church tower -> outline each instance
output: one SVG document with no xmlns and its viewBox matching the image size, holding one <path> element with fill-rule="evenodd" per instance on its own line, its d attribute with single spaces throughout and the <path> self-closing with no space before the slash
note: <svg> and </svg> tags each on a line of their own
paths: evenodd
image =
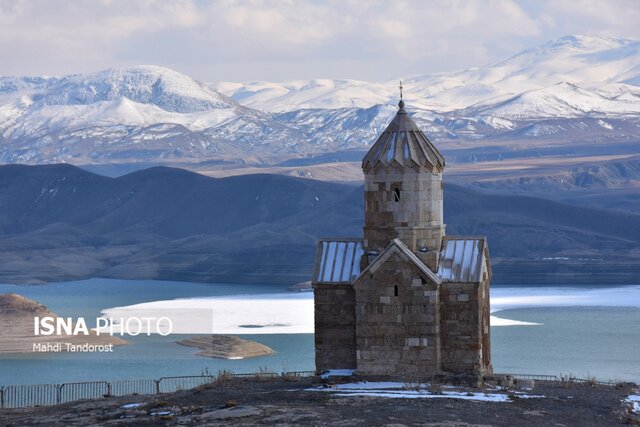
<svg viewBox="0 0 640 427">
<path fill-rule="evenodd" d="M 387 376 L 393 378 L 464 378 L 476 385 L 492 375 L 490 344 L 490 285 L 492 273 L 487 240 L 484 236 L 446 236 L 443 218 L 443 184 L 444 158 L 418 127 L 406 111 L 401 97 L 396 115 L 363 158 L 365 217 L 363 238 L 320 238 L 312 280 L 314 299 L 316 365 L 318 372 L 347 369 L 354 370 L 359 375 Z"/>
<path fill-rule="evenodd" d="M 443 221 L 443 174 L 445 162 L 443 157 L 410 117 L 401 98 L 398 110 L 394 118 L 363 159 L 362 166 L 365 178 L 365 215 L 364 236 L 365 258 L 373 254 L 381 252 L 393 239 L 398 238 L 403 242 L 433 271 L 437 270 L 438 256 L 445 233 L 445 225 Z M 363 268 L 368 264 L 368 259 L 363 259 Z"/>
</svg>

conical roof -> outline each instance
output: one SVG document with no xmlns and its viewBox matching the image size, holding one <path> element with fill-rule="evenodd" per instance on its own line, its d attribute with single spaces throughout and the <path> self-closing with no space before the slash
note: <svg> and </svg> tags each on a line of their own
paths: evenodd
<svg viewBox="0 0 640 427">
<path fill-rule="evenodd" d="M 378 138 L 363 159 L 362 167 L 365 172 L 378 165 L 387 166 L 396 166 L 414 168 L 425 168 L 431 171 L 435 170 L 442 171 L 445 165 L 444 158 L 418 127 L 406 111 L 404 101 L 400 99 L 398 112 L 385 130 Z"/>
</svg>

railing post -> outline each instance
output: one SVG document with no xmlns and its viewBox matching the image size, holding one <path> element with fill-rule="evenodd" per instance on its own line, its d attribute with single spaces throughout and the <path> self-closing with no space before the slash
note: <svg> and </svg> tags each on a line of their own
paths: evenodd
<svg viewBox="0 0 640 427">
<path fill-rule="evenodd" d="M 4 387 L 0 387 L 0 408 L 4 409 Z"/>
</svg>

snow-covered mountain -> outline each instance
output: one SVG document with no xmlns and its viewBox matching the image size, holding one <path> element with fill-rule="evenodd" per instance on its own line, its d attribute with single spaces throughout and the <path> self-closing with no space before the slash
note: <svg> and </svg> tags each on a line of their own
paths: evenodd
<svg viewBox="0 0 640 427">
<path fill-rule="evenodd" d="M 232 122 L 245 121 L 269 122 L 269 115 L 243 106 L 203 84 L 170 69 L 154 66 L 140 66 L 106 70 L 90 74 L 55 77 L 21 78 L 0 76 L 0 140 L 3 144 L 0 160 L 4 162 L 49 162 L 60 161 L 97 162 L 122 159 L 137 160 L 152 160 L 165 157 L 198 156 L 208 157 L 207 152 L 218 153 L 222 151 L 217 141 L 203 134 L 207 130 Z"/>
<path fill-rule="evenodd" d="M 406 102 L 413 107 L 448 112 L 464 109 L 479 103 L 498 103 L 529 91 L 551 88 L 560 83 L 568 83 L 586 90 L 592 90 L 613 83 L 640 85 L 640 40 L 617 38 L 602 38 L 582 36 L 567 36 L 522 52 L 505 60 L 481 67 L 455 72 L 414 76 L 402 79 Z M 247 106 L 266 111 L 279 112 L 302 108 L 337 108 L 354 107 L 367 108 L 377 104 L 396 104 L 398 93 L 398 80 L 371 83 L 362 81 L 344 80 L 315 80 L 280 83 L 259 82 L 211 84 L 214 88 Z M 557 111 L 550 111 L 549 116 L 557 116 Z"/>
<path fill-rule="evenodd" d="M 204 84 L 169 69 L 153 66 L 138 66 L 60 77 L 0 77 L 0 162 L 44 163 L 55 162 L 77 163 L 152 162 L 227 160 L 254 163 L 276 163 L 287 158 L 367 147 L 384 127 L 396 110 L 398 81 L 372 82 L 349 80 L 316 80 L 281 83 L 258 82 Z M 558 39 L 487 66 L 455 72 L 415 76 L 402 79 L 407 107 L 432 139 L 446 141 L 474 141 L 484 139 L 560 138 L 594 140 L 636 140 L 640 119 L 640 40 L 571 36 Z"/>
<path fill-rule="evenodd" d="M 4 101 L 2 118 L 5 131 L 15 129 L 30 130 L 29 124 L 36 126 L 44 122 L 55 127 L 76 126 L 83 124 L 111 125 L 115 124 L 140 126 L 175 121 L 192 129 L 203 129 L 219 123 L 232 116 L 237 104 L 207 86 L 179 73 L 165 68 L 152 66 L 142 66 L 118 69 L 111 69 L 96 73 L 55 78 L 0 78 L 0 100 Z"/>
</svg>

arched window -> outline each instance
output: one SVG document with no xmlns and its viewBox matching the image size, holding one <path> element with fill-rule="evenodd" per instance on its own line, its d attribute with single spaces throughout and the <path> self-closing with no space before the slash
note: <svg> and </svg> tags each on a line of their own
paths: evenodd
<svg viewBox="0 0 640 427">
<path fill-rule="evenodd" d="M 399 202 L 400 200 L 400 192 L 398 188 L 395 188 L 394 191 L 394 202 Z"/>
</svg>

